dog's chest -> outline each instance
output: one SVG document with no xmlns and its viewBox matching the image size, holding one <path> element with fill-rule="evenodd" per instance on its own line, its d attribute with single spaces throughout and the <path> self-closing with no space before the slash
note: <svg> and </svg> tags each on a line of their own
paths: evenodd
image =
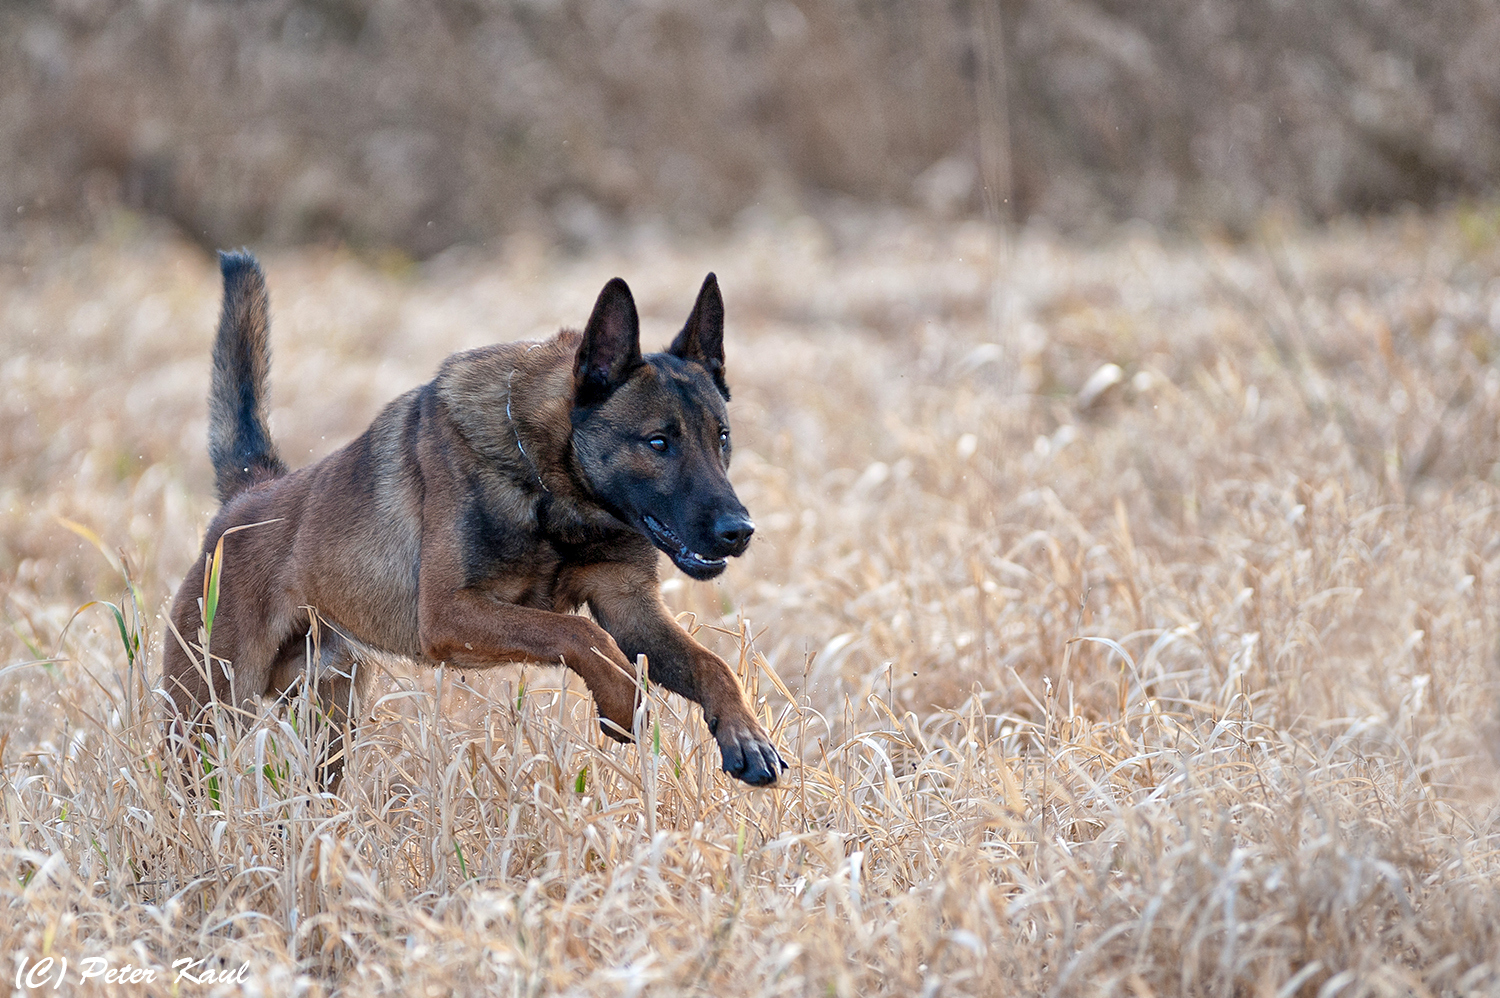
<svg viewBox="0 0 1500 998">
<path fill-rule="evenodd" d="M 461 520 L 460 543 L 467 586 L 485 590 L 491 597 L 507 603 L 566 613 L 577 606 L 578 599 L 564 579 L 579 565 L 597 558 L 600 538 L 591 535 L 573 536 L 573 531 L 558 537 L 545 528 L 545 509 L 540 517 L 534 510 L 516 511 L 475 501 Z"/>
<path fill-rule="evenodd" d="M 467 584 L 498 583 L 507 577 L 516 578 L 516 584 L 526 588 L 529 580 L 555 577 L 561 557 L 554 547 L 543 537 L 531 512 L 518 504 L 499 505 L 477 498 L 468 505 L 459 522 L 459 545 Z"/>
<path fill-rule="evenodd" d="M 561 613 L 575 611 L 589 599 L 587 582 L 591 568 L 614 559 L 602 558 L 592 545 L 582 549 L 574 549 L 567 545 L 557 545 L 545 539 L 540 539 L 518 556 L 515 548 L 505 550 L 505 558 L 493 558 L 486 562 L 482 573 L 471 580 L 471 585 L 484 591 L 492 598 L 506 603 Z"/>
<path fill-rule="evenodd" d="M 459 542 L 467 585 L 482 589 L 502 602 L 559 612 L 574 610 L 587 598 L 577 584 L 578 570 L 593 564 L 633 559 L 640 554 L 636 549 L 649 543 L 602 509 L 549 493 L 531 494 L 500 488 L 476 491 L 459 519 Z"/>
</svg>

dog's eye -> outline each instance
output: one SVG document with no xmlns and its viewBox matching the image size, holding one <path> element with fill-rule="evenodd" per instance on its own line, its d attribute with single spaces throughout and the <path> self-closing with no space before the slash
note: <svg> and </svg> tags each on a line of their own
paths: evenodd
<svg viewBox="0 0 1500 998">
<path fill-rule="evenodd" d="M 721 430 L 719 440 L 721 449 L 728 447 L 730 439 L 729 430 L 725 429 Z"/>
<path fill-rule="evenodd" d="M 649 446 L 654 450 L 660 453 L 665 453 L 668 449 L 668 443 L 665 437 L 660 435 L 656 435 L 648 439 Z"/>
</svg>

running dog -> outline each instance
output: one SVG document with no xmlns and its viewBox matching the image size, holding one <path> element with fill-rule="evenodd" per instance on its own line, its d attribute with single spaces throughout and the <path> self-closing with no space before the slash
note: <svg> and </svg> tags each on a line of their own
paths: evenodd
<svg viewBox="0 0 1500 998">
<path fill-rule="evenodd" d="M 208 444 L 221 506 L 173 603 L 162 687 L 171 705 L 170 732 L 180 743 L 200 732 L 213 702 L 253 712 L 257 697 L 281 697 L 306 675 L 333 730 L 323 780 L 334 787 L 342 768 L 342 734 L 354 721 L 362 670 L 356 662 L 370 650 L 469 670 L 519 662 L 562 664 L 583 677 L 608 735 L 628 742 L 640 693 L 633 662 L 644 653 L 650 680 L 701 705 L 728 774 L 751 785 L 773 784 L 785 766 L 727 664 L 687 635 L 658 594 L 658 550 L 692 579 L 712 579 L 748 547 L 754 526 L 727 478 L 731 449 L 723 344 L 723 304 L 715 276 L 709 273 L 683 329 L 664 353 L 640 354 L 638 313 L 626 283 L 616 277 L 604 286 L 582 333 L 566 329 L 544 342 L 500 344 L 452 355 L 431 381 L 391 401 L 358 439 L 313 465 L 289 472 L 270 436 L 266 415 L 269 356 L 269 304 L 263 273 L 251 254 L 221 253 L 224 299 L 213 355 Z M 216 563 L 219 568 L 210 628 L 200 598 Z M 571 612 L 587 605 L 593 620 Z"/>
</svg>

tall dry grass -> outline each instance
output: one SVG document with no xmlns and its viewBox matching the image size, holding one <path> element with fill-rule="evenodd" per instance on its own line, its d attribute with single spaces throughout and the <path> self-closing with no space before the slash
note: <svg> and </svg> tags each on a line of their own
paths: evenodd
<svg viewBox="0 0 1500 998">
<path fill-rule="evenodd" d="M 529 229 L 587 245 L 649 220 L 692 231 L 728 226 L 740 213 L 840 212 L 846 203 L 915 207 L 941 217 L 1040 219 L 1077 230 L 1121 218 L 1246 232 L 1274 204 L 1316 219 L 1494 194 L 1499 167 L 1500 9 L 1482 0 L 1430 0 L 1419 4 L 1356 0 L 1155 0 L 1151 3 L 970 0 L 902 4 L 881 0 L 430 0 L 260 0 L 251 4 L 207 0 L 64 0 L 0 5 L 0 248 L 26 224 L 92 226 L 120 205 L 162 217 L 205 246 L 332 239 L 399 247 L 419 257 Z"/>
<path fill-rule="evenodd" d="M 170 962 L 199 956 L 249 977 L 245 990 L 268 994 L 1423 995 L 1500 993 L 1496 652 L 1500 434 L 1500 213 L 1478 209 L 1307 233 L 1268 222 L 1250 244 L 1173 243 L 1134 229 L 1087 249 L 1029 230 L 1004 241 L 978 226 L 937 229 L 868 221 L 842 245 L 808 220 L 685 248 L 641 238 L 616 253 L 564 258 L 532 244 L 400 270 L 318 250 L 267 255 L 275 316 L 274 423 L 287 455 L 327 453 L 452 349 L 577 324 L 607 276 L 630 279 L 652 339 L 665 342 L 710 267 L 726 288 L 738 489 L 761 526 L 751 551 L 714 585 L 667 579 L 667 599 L 738 667 L 794 767 L 778 790 L 752 791 L 724 779 L 701 720 L 661 698 L 637 749 L 601 745 L 587 700 L 553 671 L 417 672 L 393 663 L 378 686 L 340 798 L 314 792 L 299 716 L 282 710 L 209 748 L 214 777 L 189 788 L 161 748 L 152 692 L 164 601 L 195 551 L 211 505 L 202 401 L 218 286 L 211 261 L 195 249 L 122 226 L 113 241 L 37 252 L 0 275 L 0 576 L 7 619 L 0 676 L 0 952 L 28 960 L 79 960 L 157 967 L 158 980 L 119 993 L 170 994 Z"/>
</svg>

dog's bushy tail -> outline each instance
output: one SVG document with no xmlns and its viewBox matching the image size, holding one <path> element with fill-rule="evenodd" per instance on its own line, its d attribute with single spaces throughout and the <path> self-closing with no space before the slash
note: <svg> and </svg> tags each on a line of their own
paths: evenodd
<svg viewBox="0 0 1500 998">
<path fill-rule="evenodd" d="M 287 470 L 271 439 L 266 418 L 266 401 L 270 360 L 269 337 L 269 302 L 263 273 L 254 257 L 246 251 L 219 253 L 224 283 L 223 305 L 213 353 L 213 368 L 209 402 L 209 448 L 219 498 L 223 503 L 255 484 L 284 475 Z"/>
</svg>

